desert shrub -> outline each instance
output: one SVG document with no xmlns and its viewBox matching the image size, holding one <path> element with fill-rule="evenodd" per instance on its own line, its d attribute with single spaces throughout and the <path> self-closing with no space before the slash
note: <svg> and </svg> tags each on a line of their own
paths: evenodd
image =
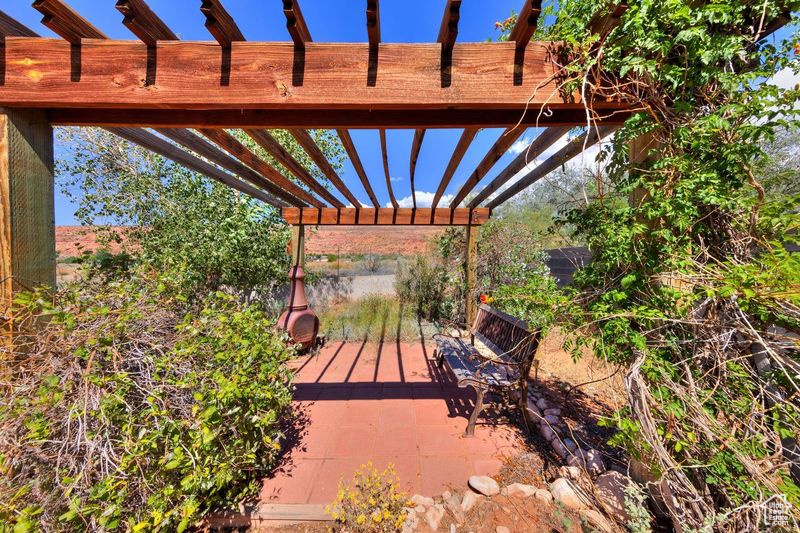
<svg viewBox="0 0 800 533">
<path fill-rule="evenodd" d="M 21 294 L 16 303 L 18 351 L 0 351 L 0 393 L 4 407 L 0 414 L 0 524 L 0 531 L 185 530 L 211 507 L 233 504 L 258 490 L 258 480 L 269 471 L 278 452 L 282 425 L 291 397 L 290 372 L 284 363 L 292 354 L 259 308 L 243 305 L 231 297 L 217 292 L 188 304 L 165 278 L 136 271 L 126 279 L 83 282 L 57 293 L 52 304 L 37 294 Z"/>
<path fill-rule="evenodd" d="M 399 340 L 413 340 L 419 337 L 421 327 L 417 322 L 414 310 L 394 297 L 379 295 L 369 295 L 354 301 L 348 301 L 325 310 L 320 316 L 321 330 L 328 339 L 379 342 L 393 342 Z"/>
<path fill-rule="evenodd" d="M 335 254 L 327 254 L 327 257 L 326 255 L 327 262 L 332 263 L 337 261 L 338 260 L 338 256 Z"/>
<path fill-rule="evenodd" d="M 381 264 L 381 259 L 380 255 L 376 254 L 366 254 L 362 260 L 364 267 L 367 272 L 373 273 L 377 272 L 380 268 Z"/>
<path fill-rule="evenodd" d="M 444 320 L 456 320 L 464 315 L 460 310 L 463 305 L 463 286 L 462 275 L 458 270 L 454 271 L 448 268 L 445 263 L 434 258 L 418 255 L 411 259 L 399 260 L 395 283 L 395 289 L 400 300 L 414 309 L 419 317 L 432 321 Z"/>
<path fill-rule="evenodd" d="M 398 480 L 393 466 L 389 465 L 384 471 L 380 472 L 369 462 L 357 471 L 353 480 L 349 485 L 341 481 L 336 501 L 325 509 L 337 523 L 335 530 L 370 533 L 399 531 L 406 517 L 406 513 L 403 508 L 408 505 L 408 498 L 398 487 Z"/>
</svg>

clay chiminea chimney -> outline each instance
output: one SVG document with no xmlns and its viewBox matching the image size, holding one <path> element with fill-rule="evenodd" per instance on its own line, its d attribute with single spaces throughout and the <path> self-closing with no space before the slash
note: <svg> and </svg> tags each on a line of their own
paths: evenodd
<svg viewBox="0 0 800 533">
<path fill-rule="evenodd" d="M 314 312 L 310 310 L 305 293 L 303 280 L 305 276 L 303 269 L 300 265 L 296 265 L 291 268 L 289 275 L 291 281 L 288 308 L 279 318 L 278 325 L 287 331 L 293 341 L 302 345 L 303 352 L 309 349 L 316 344 L 319 327 L 319 321 Z"/>
</svg>

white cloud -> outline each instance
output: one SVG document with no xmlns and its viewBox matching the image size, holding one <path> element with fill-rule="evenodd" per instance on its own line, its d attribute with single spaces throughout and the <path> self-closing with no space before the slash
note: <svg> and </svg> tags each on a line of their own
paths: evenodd
<svg viewBox="0 0 800 533">
<path fill-rule="evenodd" d="M 430 207 L 433 201 L 435 194 L 434 192 L 417 191 L 416 196 L 417 208 L 426 207 Z M 399 207 L 408 208 L 413 207 L 413 200 L 411 195 L 397 200 Z M 453 195 L 443 195 L 439 201 L 438 206 L 444 206 L 449 205 L 453 198 Z M 393 207 L 391 203 L 387 203 L 385 207 L 389 208 Z"/>
<path fill-rule="evenodd" d="M 404 178 L 402 177 L 390 177 L 390 181 L 393 182 L 399 182 L 404 180 Z"/>
<path fill-rule="evenodd" d="M 532 141 L 532 139 L 528 136 L 523 136 L 515 142 L 512 145 L 509 149 L 509 152 L 514 155 L 518 155 L 528 148 Z"/>
<path fill-rule="evenodd" d="M 766 82 L 768 83 L 784 89 L 792 89 L 800 83 L 800 74 L 796 73 L 790 68 L 786 67 L 778 72 Z"/>
</svg>

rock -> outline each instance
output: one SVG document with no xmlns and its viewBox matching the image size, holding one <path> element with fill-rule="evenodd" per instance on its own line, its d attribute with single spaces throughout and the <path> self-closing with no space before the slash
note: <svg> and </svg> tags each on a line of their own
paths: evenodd
<svg viewBox="0 0 800 533">
<path fill-rule="evenodd" d="M 534 498 L 535 498 L 541 501 L 549 503 L 553 501 L 553 496 L 548 490 L 544 489 L 537 489 L 534 493 Z"/>
<path fill-rule="evenodd" d="M 537 408 L 531 409 L 529 405 L 526 411 L 529 420 L 534 423 L 540 424 L 544 422 L 544 420 Z"/>
<path fill-rule="evenodd" d="M 433 498 L 427 497 L 418 494 L 414 494 L 410 499 L 411 502 L 419 506 L 419 505 L 428 507 L 434 505 L 434 501 Z"/>
<path fill-rule="evenodd" d="M 441 497 L 443 501 L 447 501 L 452 495 L 452 494 L 449 490 L 445 490 L 442 494 Z"/>
<path fill-rule="evenodd" d="M 544 410 L 549 408 L 549 404 L 546 399 L 542 398 L 540 398 L 536 403 L 537 407 L 541 410 L 544 411 Z"/>
<path fill-rule="evenodd" d="M 497 526 L 495 531 L 497 532 L 495 533 L 510 533 L 510 529 L 508 527 L 504 526 Z"/>
<path fill-rule="evenodd" d="M 521 396 L 520 390 L 514 389 L 510 391 L 509 396 L 512 401 L 517 402 L 520 400 Z"/>
<path fill-rule="evenodd" d="M 567 466 L 565 467 L 563 466 L 559 468 L 559 474 L 563 477 L 574 480 L 578 480 L 581 477 L 582 469 L 578 467 L 574 466 Z"/>
<path fill-rule="evenodd" d="M 590 503 L 588 499 L 580 493 L 580 490 L 569 480 L 565 478 L 559 478 L 550 484 L 549 488 L 552 495 L 555 500 L 560 502 L 566 507 L 575 510 L 590 508 Z"/>
<path fill-rule="evenodd" d="M 615 530 L 613 526 L 602 514 L 595 510 L 591 509 L 587 509 L 578 511 L 581 517 L 587 524 L 591 526 L 597 531 L 601 533 L 614 533 Z"/>
<path fill-rule="evenodd" d="M 464 513 L 468 513 L 474 506 L 483 500 L 483 496 L 472 491 L 467 491 L 464 495 L 460 504 L 460 508 Z"/>
<path fill-rule="evenodd" d="M 567 460 L 567 465 L 571 467 L 577 467 L 582 469 L 586 469 L 586 461 L 584 453 L 579 453 L 576 455 L 571 455 Z"/>
<path fill-rule="evenodd" d="M 556 434 L 554 430 L 549 425 L 545 424 L 540 424 L 539 431 L 542 437 L 548 442 L 552 441 L 556 438 Z"/>
<path fill-rule="evenodd" d="M 557 425 L 561 423 L 561 421 L 560 417 L 552 415 L 545 415 L 544 417 L 545 421 L 551 425 Z"/>
<path fill-rule="evenodd" d="M 624 522 L 628 521 L 630 518 L 625 509 L 625 491 L 628 485 L 634 482 L 630 478 L 616 471 L 608 471 L 599 476 L 595 480 L 595 495 L 608 515 L 618 517 Z"/>
<path fill-rule="evenodd" d="M 486 496 L 494 496 L 500 492 L 500 487 L 494 479 L 488 476 L 471 476 L 468 481 L 470 487 L 477 492 Z"/>
<path fill-rule="evenodd" d="M 464 512 L 461 508 L 461 498 L 456 494 L 450 494 L 444 501 L 444 505 L 451 513 L 455 517 L 456 522 L 460 524 L 464 522 Z"/>
<path fill-rule="evenodd" d="M 560 439 L 554 438 L 550 443 L 556 453 L 563 459 L 567 459 L 570 454 L 569 452 Z"/>
<path fill-rule="evenodd" d="M 578 448 L 577 443 L 576 445 L 575 441 L 570 438 L 564 438 L 563 443 L 567 449 L 571 452 L 576 452 Z"/>
<path fill-rule="evenodd" d="M 543 414 L 546 415 L 557 416 L 561 416 L 561 409 L 559 408 L 551 408 L 544 410 Z"/>
<path fill-rule="evenodd" d="M 427 524 L 432 531 L 437 531 L 438 528 L 441 521 L 444 516 L 445 512 L 444 506 L 440 504 L 436 504 L 427 510 L 424 516 Z"/>
<path fill-rule="evenodd" d="M 594 449 L 589 449 L 584 452 L 586 466 L 586 470 L 593 476 L 597 476 L 604 473 L 607 469 L 600 452 Z"/>
<path fill-rule="evenodd" d="M 535 486 L 519 483 L 513 483 L 503 488 L 502 493 L 508 496 L 513 496 L 528 497 L 533 496 L 536 490 L 537 490 Z"/>
<path fill-rule="evenodd" d="M 414 512 L 410 512 L 407 516 L 403 524 L 402 533 L 410 533 L 414 532 L 419 524 L 419 515 Z"/>
</svg>

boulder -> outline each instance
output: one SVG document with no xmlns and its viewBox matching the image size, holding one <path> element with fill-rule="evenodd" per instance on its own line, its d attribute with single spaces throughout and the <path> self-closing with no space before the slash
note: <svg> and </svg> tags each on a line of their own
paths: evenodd
<svg viewBox="0 0 800 533">
<path fill-rule="evenodd" d="M 562 412 L 560 408 L 551 408 L 544 410 L 543 414 L 546 415 L 557 416 L 561 416 Z"/>
<path fill-rule="evenodd" d="M 610 516 L 619 517 L 622 522 L 628 521 L 630 518 L 625 508 L 625 491 L 629 484 L 634 483 L 631 479 L 621 473 L 614 471 L 608 471 L 595 478 L 595 495 L 605 511 Z"/>
<path fill-rule="evenodd" d="M 445 512 L 444 506 L 440 504 L 436 504 L 427 510 L 424 516 L 427 524 L 429 528 L 433 531 L 437 531 Z"/>
<path fill-rule="evenodd" d="M 615 529 L 611 522 L 605 518 L 602 514 L 595 510 L 591 509 L 579 510 L 580 516 L 582 520 L 592 527 L 596 531 L 600 533 L 614 533 Z"/>
<path fill-rule="evenodd" d="M 461 507 L 461 498 L 456 494 L 451 494 L 446 498 L 444 500 L 444 505 L 450 512 L 453 516 L 455 518 L 456 522 L 460 524 L 464 522 L 464 512 Z"/>
<path fill-rule="evenodd" d="M 559 476 L 574 480 L 578 480 L 580 478 L 583 471 L 581 468 L 574 466 L 563 466 L 559 468 Z"/>
<path fill-rule="evenodd" d="M 542 398 L 540 398 L 536 403 L 537 407 L 541 410 L 544 411 L 544 410 L 549 408 L 549 404 L 546 399 Z"/>
<path fill-rule="evenodd" d="M 537 489 L 534 493 L 534 498 L 544 502 L 551 503 L 553 500 L 553 496 L 548 490 L 544 489 Z"/>
<path fill-rule="evenodd" d="M 492 496 L 496 495 L 500 492 L 500 488 L 497 482 L 492 478 L 488 476 L 471 476 L 468 481 L 468 485 L 477 492 L 486 496 Z"/>
<path fill-rule="evenodd" d="M 585 457 L 586 469 L 592 476 L 597 476 L 604 473 L 607 469 L 600 452 L 594 449 L 584 450 L 583 456 Z"/>
<path fill-rule="evenodd" d="M 549 425 L 545 424 L 540 424 L 539 431 L 542 437 L 548 442 L 552 441 L 556 438 L 556 434 L 554 430 Z"/>
<path fill-rule="evenodd" d="M 571 452 L 576 452 L 578 448 L 577 444 L 576 443 L 573 439 L 569 438 L 564 438 L 563 443 L 567 449 Z"/>
<path fill-rule="evenodd" d="M 565 478 L 559 478 L 549 485 L 550 492 L 555 500 L 561 503 L 566 507 L 573 510 L 586 509 L 590 508 L 590 503 L 587 497 L 580 493 L 580 489 L 569 480 Z"/>
<path fill-rule="evenodd" d="M 472 491 L 466 491 L 461 501 L 460 506 L 461 510 L 465 513 L 468 513 L 473 507 L 484 499 L 483 496 Z"/>
<path fill-rule="evenodd" d="M 554 451 L 563 459 L 567 459 L 571 455 L 569 451 L 565 446 L 561 440 L 555 437 L 550 443 Z"/>
<path fill-rule="evenodd" d="M 571 467 L 577 467 L 582 469 L 586 469 L 586 463 L 585 454 L 579 453 L 571 456 L 567 459 L 567 465 Z"/>
<path fill-rule="evenodd" d="M 528 497 L 533 496 L 536 490 L 537 490 L 535 486 L 519 483 L 513 483 L 502 489 L 502 494 L 509 496 L 513 496 Z"/>
<path fill-rule="evenodd" d="M 545 415 L 544 417 L 545 421 L 551 425 L 557 425 L 561 423 L 561 419 L 559 416 L 551 415 Z"/>
<path fill-rule="evenodd" d="M 410 499 L 411 502 L 418 506 L 424 506 L 428 507 L 434 505 L 434 501 L 433 498 L 427 497 L 418 494 L 414 494 Z"/>
<path fill-rule="evenodd" d="M 500 525 L 502 526 L 496 526 L 496 533 L 510 533 L 510 529 L 508 527 Z"/>
</svg>

